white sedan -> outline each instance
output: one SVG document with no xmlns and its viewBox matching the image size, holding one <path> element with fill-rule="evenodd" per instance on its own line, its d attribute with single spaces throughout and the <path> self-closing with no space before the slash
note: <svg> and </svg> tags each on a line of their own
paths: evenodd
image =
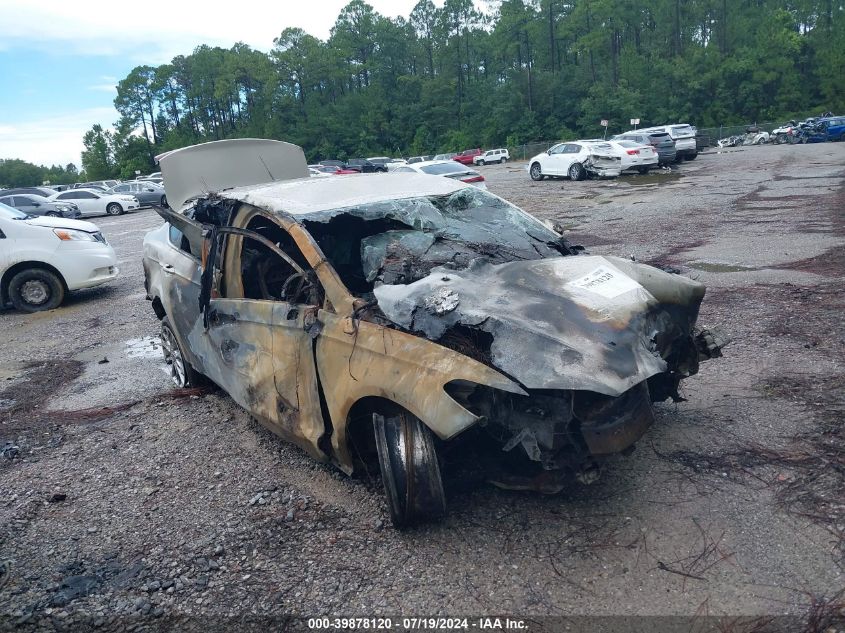
<svg viewBox="0 0 845 633">
<path fill-rule="evenodd" d="M 60 201 L 67 201 L 76 204 L 83 216 L 100 215 L 104 214 L 111 215 L 119 215 L 140 208 L 140 203 L 135 196 L 127 194 L 113 194 L 87 189 L 73 189 L 54 194 L 48 198 L 51 202 Z"/>
<path fill-rule="evenodd" d="M 657 168 L 659 157 L 652 147 L 628 140 L 621 140 L 619 141 L 607 141 L 607 143 L 616 149 L 621 159 L 622 171 L 632 170 L 636 169 L 642 174 L 647 174 L 650 169 Z"/>
<path fill-rule="evenodd" d="M 404 165 L 391 170 L 392 173 L 402 172 L 427 174 L 446 177 L 476 186 L 482 189 L 487 189 L 484 177 L 476 171 L 462 164 L 452 160 L 433 160 Z"/>
<path fill-rule="evenodd" d="M 528 163 L 528 171 L 532 180 L 538 181 L 548 176 L 568 177 L 573 180 L 584 180 L 588 173 L 602 177 L 615 177 L 621 175 L 621 158 L 613 147 L 608 142 L 594 141 L 574 141 L 572 142 L 560 143 L 552 147 L 548 151 L 533 157 Z"/>
<path fill-rule="evenodd" d="M 82 221 L 44 216 L 32 217 L 4 204 L 0 205 L 0 307 L 10 302 L 18 311 L 31 312 L 53 309 L 60 305 L 67 291 L 96 286 L 116 278 L 119 272 L 115 253 L 95 224 Z"/>
</svg>

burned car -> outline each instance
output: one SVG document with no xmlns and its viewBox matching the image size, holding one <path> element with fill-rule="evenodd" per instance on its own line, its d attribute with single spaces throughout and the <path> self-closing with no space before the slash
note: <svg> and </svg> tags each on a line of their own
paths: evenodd
<svg viewBox="0 0 845 633">
<path fill-rule="evenodd" d="M 513 482 L 590 472 L 602 457 L 628 450 L 653 422 L 652 401 L 678 397 L 679 381 L 697 372 L 700 359 L 720 354 L 718 342 L 694 329 L 705 287 L 695 281 L 626 259 L 582 254 L 540 221 L 493 194 L 451 179 L 411 174 L 310 179 L 301 148 L 276 141 L 242 140 L 209 143 L 172 152 L 159 158 L 173 210 L 157 209 L 167 222 L 144 238 L 145 285 L 160 323 L 163 346 L 175 383 L 184 387 L 209 378 L 267 427 L 322 462 L 331 462 L 347 474 L 378 463 L 394 524 L 401 526 L 444 515 L 445 499 L 438 455 L 472 430 L 493 443 Z"/>
</svg>

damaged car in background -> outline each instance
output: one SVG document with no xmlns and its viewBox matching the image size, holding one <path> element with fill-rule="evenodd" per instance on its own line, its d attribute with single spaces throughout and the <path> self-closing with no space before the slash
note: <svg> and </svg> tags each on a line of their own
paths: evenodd
<svg viewBox="0 0 845 633">
<path fill-rule="evenodd" d="M 310 179 L 302 149 L 281 141 L 247 140 L 208 142 L 159 157 L 173 210 L 157 208 L 166 222 L 144 240 L 145 285 L 160 323 L 163 347 L 176 384 L 183 387 L 209 378 L 266 426 L 322 462 L 331 462 L 347 474 L 380 468 L 393 523 L 402 526 L 443 516 L 447 505 L 441 475 L 442 460 L 455 446 L 470 450 L 495 484 L 553 492 L 574 476 L 589 482 L 604 457 L 628 451 L 655 421 L 651 402 L 679 397 L 679 382 L 697 372 L 700 360 L 720 355 L 722 340 L 694 329 L 705 288 L 696 281 L 622 258 L 587 255 L 530 215 L 493 194 L 452 179 L 415 173 Z"/>
<path fill-rule="evenodd" d="M 533 157 L 528 162 L 527 169 L 532 180 L 539 181 L 548 176 L 567 177 L 573 180 L 583 180 L 589 175 L 600 177 L 616 177 L 620 175 L 622 170 L 622 160 L 615 149 L 607 142 L 593 141 L 576 141 L 557 144 L 551 147 L 548 151 Z"/>
</svg>

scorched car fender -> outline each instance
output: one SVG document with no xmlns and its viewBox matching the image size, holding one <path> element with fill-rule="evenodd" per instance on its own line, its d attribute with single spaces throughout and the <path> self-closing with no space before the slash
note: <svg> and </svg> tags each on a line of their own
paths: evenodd
<svg viewBox="0 0 845 633">
<path fill-rule="evenodd" d="M 323 329 L 316 341 L 316 356 L 319 375 L 333 427 L 332 446 L 338 464 L 347 474 L 352 472 L 352 460 L 348 449 L 346 429 L 350 409 L 360 399 L 373 396 L 382 398 L 403 407 L 419 418 L 441 439 L 450 439 L 481 419 L 457 403 L 444 390 L 445 384 L 458 379 L 521 395 L 527 395 L 517 384 L 496 371 L 463 355 L 424 339 L 373 323 L 345 318 L 320 310 L 319 317 Z"/>
</svg>

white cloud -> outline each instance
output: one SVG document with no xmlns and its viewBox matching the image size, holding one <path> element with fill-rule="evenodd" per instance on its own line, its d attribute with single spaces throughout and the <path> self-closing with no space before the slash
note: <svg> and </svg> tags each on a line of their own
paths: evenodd
<svg viewBox="0 0 845 633">
<path fill-rule="evenodd" d="M 79 2 L 60 0 L 0 0 L 0 13 L 3 17 L 3 37 L 0 41 L 0 48 L 36 48 L 64 54 L 121 55 L 130 57 L 134 63 L 155 65 L 170 61 L 177 54 L 189 54 L 197 45 L 205 44 L 229 47 L 240 40 L 265 52 L 271 48 L 273 39 L 286 27 L 297 26 L 322 39 L 327 37 L 340 11 L 349 0 L 321 0 L 309 3 L 295 0 L 281 0 L 271 3 L 260 0 L 241 0 L 237 3 L 208 0 L 202 3 L 147 0 L 141 6 L 130 3 L 116 3 L 111 0 L 86 0 Z M 417 0 L 369 0 L 370 4 L 383 15 L 407 17 Z"/>
<path fill-rule="evenodd" d="M 1 158 L 19 158 L 35 164 L 43 164 L 49 166 L 53 164 L 66 165 L 69 161 L 81 166 L 82 137 L 96 122 L 109 129 L 117 114 L 111 107 L 84 109 L 72 115 L 26 121 L 0 127 L 0 146 L 2 153 Z"/>
</svg>

